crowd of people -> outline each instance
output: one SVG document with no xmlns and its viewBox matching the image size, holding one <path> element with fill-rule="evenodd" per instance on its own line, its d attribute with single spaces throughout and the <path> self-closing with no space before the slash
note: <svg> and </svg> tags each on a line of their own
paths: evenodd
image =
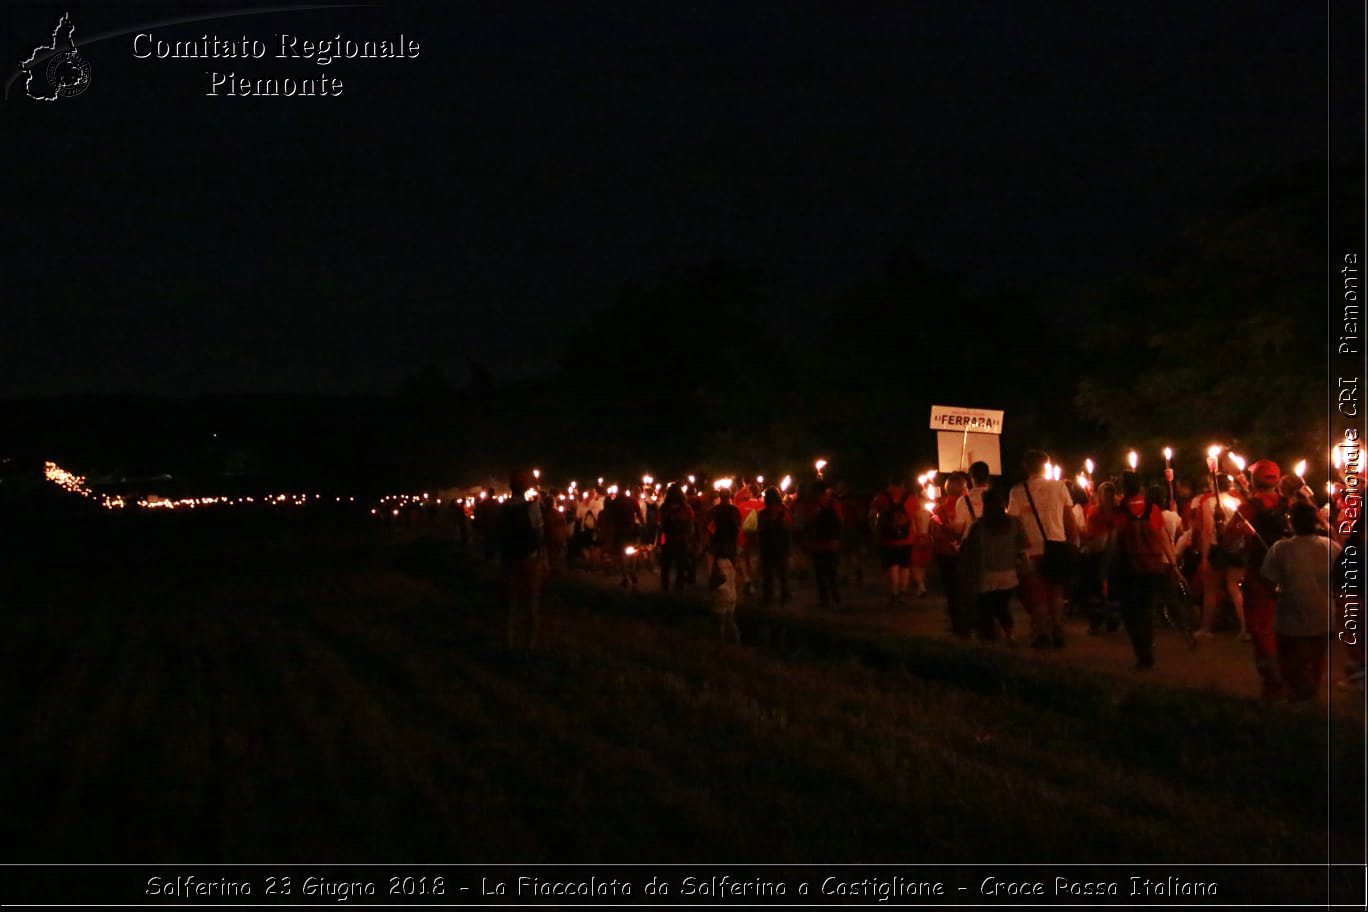
<svg viewBox="0 0 1368 912">
<path fill-rule="evenodd" d="M 1102 636 L 1125 629 L 1138 671 L 1153 668 L 1156 615 L 1178 629 L 1194 649 L 1201 639 L 1227 634 L 1248 641 L 1265 699 L 1312 700 L 1323 688 L 1333 610 L 1331 568 L 1342 552 L 1339 498 L 1321 504 L 1298 476 L 1265 459 L 1232 473 L 1213 471 L 1201 479 L 1146 486 L 1133 469 L 1093 485 L 1091 474 L 1065 482 L 1044 452 L 1031 450 L 1023 459 L 1024 480 L 1008 487 L 982 461 L 942 477 L 931 471 L 914 485 L 894 484 L 866 499 L 819 477 L 801 484 L 726 479 L 657 483 L 647 475 L 640 486 L 543 487 L 530 471 L 513 472 L 508 494 L 489 489 L 460 511 L 463 539 L 479 542 L 487 557 L 501 561 L 509 595 L 509 646 L 535 647 L 541 585 L 547 574 L 575 568 L 611 574 L 623 589 L 637 589 L 649 570 L 662 590 L 708 589 L 722 642 L 739 641 L 736 604 L 751 598 L 766 606 L 792 603 L 796 575 L 811 579 L 816 609 L 841 611 L 843 587 L 862 582 L 865 568 L 876 558 L 886 578 L 889 605 L 896 609 L 928 594 L 928 582 L 939 581 L 952 635 L 1049 650 L 1065 648 L 1065 617 L 1086 617 L 1089 634 Z M 1363 686 L 1362 642 L 1347 650 L 1344 686 Z M 1019 634 L 1013 605 L 1024 610 L 1029 634 Z"/>
</svg>

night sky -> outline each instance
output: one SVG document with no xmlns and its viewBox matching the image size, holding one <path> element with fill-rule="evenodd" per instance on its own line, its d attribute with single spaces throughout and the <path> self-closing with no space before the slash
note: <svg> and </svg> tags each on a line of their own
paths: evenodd
<svg viewBox="0 0 1368 912">
<path fill-rule="evenodd" d="M 913 249 L 985 290 L 1020 281 L 1059 288 L 1132 270 L 1243 186 L 1325 158 L 1325 9 L 1318 3 L 889 2 L 567 3 L 500 2 L 299 12 L 150 29 L 160 39 L 256 36 L 273 48 L 275 32 L 364 40 L 403 34 L 422 42 L 419 59 L 338 61 L 324 68 L 303 60 L 134 60 L 129 35 L 80 48 L 92 65 L 92 86 L 82 97 L 41 104 L 24 97 L 22 78 L 3 106 L 6 236 L 0 333 L 0 394 L 384 391 L 422 363 L 439 363 L 460 381 L 467 353 L 490 361 L 499 377 L 534 374 L 560 358 L 564 332 L 627 281 L 651 279 L 670 267 L 720 256 L 739 262 L 796 321 L 816 320 L 824 297 L 877 274 L 893 249 Z M 205 98 L 207 69 L 257 76 L 337 76 L 346 82 L 341 98 Z M 77 39 L 184 12 L 185 7 L 72 8 Z M 7 70 L 47 39 L 62 7 L 10 9 Z"/>
</svg>

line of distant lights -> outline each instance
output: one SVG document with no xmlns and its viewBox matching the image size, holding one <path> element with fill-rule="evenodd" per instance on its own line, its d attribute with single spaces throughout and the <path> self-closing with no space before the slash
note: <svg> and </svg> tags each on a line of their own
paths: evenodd
<svg viewBox="0 0 1368 912">
<path fill-rule="evenodd" d="M 155 510 L 191 510 L 210 507 L 254 505 L 301 507 L 329 502 L 323 494 L 281 493 L 262 496 L 208 496 L 171 499 L 153 495 L 134 501 L 139 508 Z M 597 477 L 597 485 L 609 498 L 624 494 L 640 498 L 649 503 L 659 503 L 666 485 L 677 484 L 683 493 L 702 490 L 698 476 L 690 474 L 675 482 L 661 482 L 648 472 L 642 475 L 640 484 L 605 483 L 605 476 Z M 49 461 L 45 463 L 45 480 L 66 491 L 93 500 L 108 510 L 122 509 L 130 505 L 123 496 L 97 493 L 87 485 L 87 479 Z M 383 495 L 370 509 L 369 514 L 399 516 L 408 507 L 441 506 L 444 499 L 425 492 Z M 1235 474 L 1225 474 L 1228 481 L 1245 482 L 1246 459 L 1219 444 L 1213 444 L 1206 453 L 1208 469 L 1214 477 L 1218 472 L 1220 455 L 1224 452 Z M 933 468 L 915 478 L 927 511 L 932 511 L 943 491 Z M 717 476 L 710 481 L 713 492 L 732 492 L 753 482 L 756 494 L 764 486 L 765 476 L 757 473 L 749 482 L 742 476 Z M 581 490 L 577 481 L 570 481 L 565 492 L 556 494 L 556 509 L 563 513 L 567 505 L 574 507 L 579 500 L 590 501 L 594 496 L 594 486 Z M 486 499 L 502 505 L 513 495 L 510 491 L 491 495 L 486 489 L 475 495 L 447 499 L 448 506 L 460 505 L 468 511 Z M 1074 477 L 1075 484 L 1090 495 L 1093 491 L 1096 465 L 1091 457 L 1084 459 L 1083 470 Z M 530 502 L 543 496 L 541 469 L 532 469 L 535 485 L 523 492 L 523 499 Z M 1063 466 L 1047 462 L 1043 475 L 1058 482 L 1064 476 Z M 1337 475 L 1343 475 L 1341 445 L 1332 448 L 1330 461 Z M 793 494 L 793 476 L 785 473 L 777 487 L 784 496 Z M 1123 459 L 1131 471 L 1138 471 L 1139 454 L 1131 449 Z M 830 461 L 819 457 L 811 466 L 822 481 Z M 1162 451 L 1166 474 L 1171 473 L 1173 449 L 1165 446 Z M 1303 459 L 1296 463 L 1292 473 L 1304 481 L 1308 463 Z M 332 503 L 356 503 L 356 497 L 332 496 Z M 1333 497 L 1338 489 L 1333 481 L 1327 483 L 1327 492 Z"/>
</svg>

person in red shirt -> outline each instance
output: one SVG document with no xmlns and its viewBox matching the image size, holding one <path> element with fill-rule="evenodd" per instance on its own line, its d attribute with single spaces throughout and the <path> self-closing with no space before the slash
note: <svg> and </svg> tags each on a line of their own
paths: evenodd
<svg viewBox="0 0 1368 912">
<path fill-rule="evenodd" d="M 692 579 L 692 570 L 695 516 L 678 484 L 671 484 L 667 490 L 660 514 L 660 547 L 661 591 L 669 591 L 671 571 L 675 571 L 675 591 L 682 589 L 686 579 Z"/>
<path fill-rule="evenodd" d="M 788 509 L 783 505 L 781 492 L 776 488 L 772 487 L 765 491 L 762 509 L 757 512 L 756 529 L 753 538 L 757 545 L 761 563 L 763 602 L 765 606 L 771 605 L 775 595 L 775 583 L 778 583 L 780 605 L 787 605 L 790 597 L 788 574 L 788 564 L 791 541 L 791 520 Z"/>
<path fill-rule="evenodd" d="M 1087 613 L 1090 634 L 1095 635 L 1118 630 L 1120 622 L 1108 584 L 1113 544 L 1119 520 L 1118 505 L 1120 499 L 1113 482 L 1107 481 L 1097 486 L 1095 498 L 1085 511 L 1086 523 L 1081 536 L 1080 589 Z"/>
<path fill-rule="evenodd" d="M 1146 498 L 1143 486 L 1137 475 L 1128 471 L 1123 477 L 1123 503 L 1116 512 L 1115 555 L 1115 574 L 1122 617 L 1131 640 L 1138 670 L 1148 670 L 1154 666 L 1153 635 L 1153 615 L 1154 603 L 1165 576 L 1176 564 L 1172 543 L 1166 531 L 1161 510 Z"/>
<path fill-rule="evenodd" d="M 887 574 L 890 587 L 890 605 L 895 606 L 900 604 L 909 587 L 911 572 L 914 527 L 907 506 L 909 495 L 900 487 L 893 485 L 879 501 L 876 528 L 881 564 Z"/>
<path fill-rule="evenodd" d="M 1260 572 L 1264 555 L 1273 543 L 1287 534 L 1286 521 L 1288 506 L 1277 489 L 1282 472 L 1276 462 L 1262 458 L 1248 468 L 1254 489 L 1239 507 L 1237 520 L 1244 528 L 1244 572 L 1243 587 L 1245 619 L 1253 649 L 1255 667 L 1260 679 L 1262 697 L 1267 700 L 1276 699 L 1284 690 L 1279 670 L 1275 625 L 1277 601 L 1277 586 Z"/>
</svg>

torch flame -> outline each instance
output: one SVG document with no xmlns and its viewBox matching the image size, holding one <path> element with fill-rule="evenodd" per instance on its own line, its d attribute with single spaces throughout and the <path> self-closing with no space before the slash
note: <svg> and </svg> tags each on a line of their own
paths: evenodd
<svg viewBox="0 0 1368 912">
<path fill-rule="evenodd" d="M 1240 472 L 1244 472 L 1246 467 L 1246 460 L 1241 456 L 1232 452 L 1228 454 L 1230 460 Z"/>
<path fill-rule="evenodd" d="M 1095 466 L 1094 461 L 1090 458 L 1085 458 L 1085 466 L 1086 472 L 1090 475 L 1094 472 Z"/>
<path fill-rule="evenodd" d="M 1223 492 L 1220 496 L 1222 505 L 1228 513 L 1234 513 L 1240 508 L 1240 500 L 1232 495 Z"/>
<path fill-rule="evenodd" d="M 534 488 L 527 488 L 523 494 L 525 501 L 532 501 L 536 499 L 538 491 Z"/>
<path fill-rule="evenodd" d="M 1303 459 L 1296 463 L 1293 473 L 1300 478 L 1304 478 L 1307 466 L 1306 460 Z"/>
<path fill-rule="evenodd" d="M 815 463 L 815 468 L 818 473 L 821 473 L 828 464 L 828 460 L 824 458 L 818 458 Z"/>
<path fill-rule="evenodd" d="M 790 475 L 785 475 L 780 483 L 780 490 L 784 492 L 788 491 L 792 483 L 792 479 Z"/>
<path fill-rule="evenodd" d="M 1173 455 L 1173 451 L 1171 447 L 1164 447 L 1163 452 L 1166 462 L 1171 460 Z"/>
<path fill-rule="evenodd" d="M 926 512 L 930 513 L 934 512 L 936 506 L 934 502 L 930 500 L 928 500 L 923 503 L 923 508 Z"/>
<path fill-rule="evenodd" d="M 1057 481 L 1061 480 L 1062 472 L 1062 467 L 1058 465 L 1054 465 L 1052 468 L 1052 476 L 1053 480 Z"/>
<path fill-rule="evenodd" d="M 642 483 L 645 485 L 651 485 L 654 481 L 653 477 L 649 474 L 642 475 Z"/>
<path fill-rule="evenodd" d="M 1331 455 L 1333 467 L 1338 471 L 1342 465 L 1342 456 L 1340 447 L 1338 445 L 1332 449 L 1332 455 Z"/>
<path fill-rule="evenodd" d="M 633 546 L 628 545 L 625 549 L 624 552 L 627 556 L 631 556 L 637 554 L 637 549 Z"/>
<path fill-rule="evenodd" d="M 718 479 L 714 483 L 714 491 L 729 490 L 733 487 L 733 479 L 731 477 Z"/>
<path fill-rule="evenodd" d="M 1075 480 L 1077 485 L 1082 489 L 1086 490 L 1088 487 L 1087 475 L 1081 473 L 1077 475 Z"/>
<path fill-rule="evenodd" d="M 1222 450 L 1221 446 L 1217 444 L 1209 445 L 1207 452 L 1208 459 L 1214 460 L 1218 458 Z"/>
<path fill-rule="evenodd" d="M 1138 468 L 1138 453 L 1132 449 L 1128 454 L 1127 459 L 1128 464 L 1133 471 Z"/>
</svg>

